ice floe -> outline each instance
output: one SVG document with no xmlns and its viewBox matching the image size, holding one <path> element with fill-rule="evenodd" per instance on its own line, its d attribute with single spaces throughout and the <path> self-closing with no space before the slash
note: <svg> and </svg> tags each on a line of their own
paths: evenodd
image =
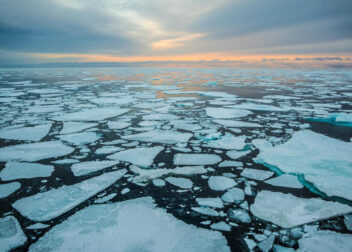
<svg viewBox="0 0 352 252">
<path fill-rule="evenodd" d="M 157 147 L 143 148 L 139 148 L 124 150 L 108 156 L 109 159 L 124 161 L 140 166 L 148 167 L 149 166 L 153 164 L 154 159 L 164 148 L 160 146 L 155 146 Z"/>
<path fill-rule="evenodd" d="M 196 201 L 198 205 L 206 207 L 218 208 L 222 208 L 224 207 L 223 203 L 220 198 L 196 198 Z"/>
<path fill-rule="evenodd" d="M 232 118 L 245 117 L 251 114 L 252 114 L 252 112 L 247 110 L 241 109 L 236 109 L 224 108 L 218 107 L 220 108 L 214 107 L 207 107 L 206 110 L 206 114 L 210 117 L 218 119 L 228 119 Z"/>
<path fill-rule="evenodd" d="M 261 145 L 259 154 L 254 162 L 263 163 L 269 167 L 274 166 L 286 173 L 298 173 L 304 175 L 304 179 L 312 183 L 316 188 L 330 196 L 337 196 L 352 200 L 352 143 L 346 142 L 325 136 L 308 130 L 305 130 L 294 133 L 291 139 L 285 143 L 274 147 L 267 145 Z"/>
<path fill-rule="evenodd" d="M 101 170 L 115 165 L 119 163 L 118 161 L 110 161 L 104 160 L 102 161 L 88 161 L 84 162 L 76 163 L 71 166 L 71 169 L 74 175 L 76 176 L 80 176 L 84 175 Z"/>
<path fill-rule="evenodd" d="M 226 133 L 226 134 L 220 137 L 218 138 L 220 139 L 210 141 L 205 144 L 205 146 L 212 148 L 226 149 L 229 150 L 235 149 L 236 150 L 242 150 L 245 146 L 245 140 L 246 138 L 244 136 L 238 137 L 228 133 Z"/>
<path fill-rule="evenodd" d="M 186 142 L 192 137 L 192 133 L 183 133 L 175 131 L 160 130 L 156 130 L 154 131 L 150 131 L 142 133 L 132 135 L 122 136 L 123 139 L 130 140 L 135 140 L 145 142 L 163 143 L 166 144 L 174 144 L 179 143 Z"/>
<path fill-rule="evenodd" d="M 34 221 L 46 221 L 56 217 L 70 210 L 81 203 L 113 184 L 118 180 L 126 173 L 125 169 L 117 171 L 106 173 L 81 182 L 76 184 L 64 186 L 44 192 L 20 199 L 13 203 L 13 207 L 24 216 Z"/>
<path fill-rule="evenodd" d="M 73 148 L 65 145 L 60 141 L 48 141 L 46 142 L 42 142 L 26 144 L 13 145 L 6 147 L 0 148 L 0 161 L 25 161 L 32 162 L 44 159 L 58 157 L 67 155 L 73 152 L 74 150 Z"/>
<path fill-rule="evenodd" d="M 246 168 L 241 172 L 241 176 L 256 180 L 264 180 L 270 177 L 275 173 L 271 171 L 260 170 L 258 169 Z"/>
<path fill-rule="evenodd" d="M 14 127 L 4 128 L 0 130 L 0 138 L 7 139 L 19 140 L 32 141 L 39 141 L 43 138 L 48 134 L 50 130 L 52 125 L 51 123 L 30 127 Z"/>
<path fill-rule="evenodd" d="M 174 164 L 177 165 L 210 165 L 215 164 L 221 161 L 221 158 L 218 156 L 214 154 L 183 154 L 179 153 L 174 156 Z"/>
<path fill-rule="evenodd" d="M 0 218 L 0 250 L 6 252 L 14 249 L 24 244 L 27 240 L 27 238 L 24 233 L 20 225 L 15 217 L 11 216 L 7 216 L 7 217 Z"/>
<path fill-rule="evenodd" d="M 104 204 L 90 206 L 76 213 L 60 224 L 54 227 L 29 248 L 29 251 L 48 251 L 52 250 L 63 251 L 110 251 L 114 250 L 123 251 L 185 251 L 195 252 L 212 251 L 226 252 L 230 250 L 224 237 L 218 232 L 195 227 L 187 224 L 177 219 L 166 211 L 155 207 L 152 198 L 140 198 L 112 204 Z"/>
<path fill-rule="evenodd" d="M 295 189 L 303 188 L 303 185 L 301 184 L 296 176 L 288 174 L 285 174 L 281 175 L 265 181 L 265 183 L 270 184 L 276 186 L 292 188 L 297 188 Z"/>
<path fill-rule="evenodd" d="M 94 142 L 98 140 L 100 137 L 97 133 L 93 132 L 82 132 L 80 133 L 74 133 L 70 134 L 62 135 L 59 136 L 60 140 L 76 145 L 89 144 Z"/>
<path fill-rule="evenodd" d="M 233 187 L 238 184 L 233 180 L 233 179 L 222 176 L 211 176 L 208 181 L 208 186 L 209 184 L 210 189 L 217 191 L 223 191 Z"/>
<path fill-rule="evenodd" d="M 130 111 L 127 109 L 116 107 L 105 107 L 103 108 L 96 108 L 79 111 L 80 112 L 66 113 L 52 118 L 55 120 L 60 121 L 101 121 L 110 118 L 118 116 L 126 113 Z"/>
<path fill-rule="evenodd" d="M 6 181 L 11 180 L 22 179 L 26 179 L 40 177 L 49 177 L 52 173 L 54 171 L 54 167 L 51 165 L 45 165 L 37 163 L 15 162 L 7 162 L 4 169 L 0 171 L 0 176 L 1 180 Z"/>
<path fill-rule="evenodd" d="M 173 177 L 168 177 L 164 179 L 169 183 L 180 188 L 185 189 L 189 189 L 193 187 L 193 182 L 189 179 L 185 178 Z"/>
<path fill-rule="evenodd" d="M 271 222 L 284 228 L 290 228 L 308 223 L 341 215 L 352 212 L 352 207 L 337 202 L 327 201 L 317 198 L 303 198 L 297 197 L 291 194 L 285 194 L 280 192 L 260 191 L 255 198 L 255 202 L 251 205 L 250 210 L 252 214 L 261 219 Z"/>
<path fill-rule="evenodd" d="M 11 182 L 13 183 L 0 184 L 0 198 L 4 198 L 7 197 L 16 191 L 21 187 L 21 184 L 18 182 Z"/>
<path fill-rule="evenodd" d="M 65 122 L 64 121 L 62 131 L 61 129 L 60 134 L 69 134 L 79 132 L 84 130 L 90 128 L 97 126 L 97 124 L 96 123 L 92 123 L 74 122 Z"/>
</svg>

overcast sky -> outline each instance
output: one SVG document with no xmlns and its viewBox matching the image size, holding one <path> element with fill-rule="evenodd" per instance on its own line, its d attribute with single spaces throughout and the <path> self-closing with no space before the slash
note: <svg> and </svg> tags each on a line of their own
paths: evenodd
<svg viewBox="0 0 352 252">
<path fill-rule="evenodd" d="M 0 0 L 0 63 L 63 61 L 117 61 L 123 59 L 128 61 L 158 59 L 164 60 L 227 59 L 252 55 L 301 55 L 313 56 L 325 55 L 350 57 L 352 53 L 352 0 Z"/>
</svg>

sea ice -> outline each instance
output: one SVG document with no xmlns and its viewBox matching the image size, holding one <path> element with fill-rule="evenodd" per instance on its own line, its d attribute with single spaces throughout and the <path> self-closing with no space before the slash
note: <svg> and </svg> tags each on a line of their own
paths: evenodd
<svg viewBox="0 0 352 252">
<path fill-rule="evenodd" d="M 328 252 L 332 251 L 345 252 L 350 252 L 352 247 L 352 234 L 342 234 L 327 230 L 323 230 L 311 233 L 307 233 L 298 241 L 300 250 L 301 248 L 303 251 L 316 252 Z"/>
<path fill-rule="evenodd" d="M 244 117 L 249 115 L 253 113 L 249 111 L 241 109 L 234 109 L 213 107 L 209 107 L 207 108 L 206 109 L 206 114 L 210 117 L 218 119 L 219 118 L 229 119 L 230 118 Z"/>
<path fill-rule="evenodd" d="M 59 188 L 36 194 L 35 195 L 20 199 L 13 203 L 13 207 L 24 216 L 34 221 L 46 221 L 56 217 L 70 210 L 81 203 L 113 184 L 118 180 L 126 173 L 125 169 L 117 171 L 106 173 L 81 182 L 76 184 L 66 186 L 66 185 Z"/>
<path fill-rule="evenodd" d="M 312 183 L 316 188 L 330 196 L 337 196 L 352 200 L 352 143 L 345 142 L 307 130 L 294 133 L 289 141 L 283 144 L 272 147 L 269 145 L 261 145 L 259 154 L 255 162 L 264 164 L 269 167 L 274 166 L 286 173 L 299 173 L 304 175 L 304 179 Z"/>
<path fill-rule="evenodd" d="M 250 151 L 242 151 L 230 150 L 232 151 L 228 151 L 227 150 L 226 155 L 232 159 L 237 159 L 241 158 L 241 157 L 246 155 L 250 153 Z"/>
<path fill-rule="evenodd" d="M 137 165 L 147 167 L 153 164 L 154 159 L 164 148 L 160 146 L 155 146 L 157 147 L 143 148 L 138 148 L 125 150 L 108 156 L 109 159 L 111 159 L 123 161 L 131 163 Z"/>
<path fill-rule="evenodd" d="M 198 205 L 205 207 L 219 208 L 223 208 L 224 207 L 223 202 L 219 199 L 221 198 L 196 198 Z"/>
<path fill-rule="evenodd" d="M 6 147 L 0 148 L 0 161 L 25 161 L 32 162 L 44 159 L 58 157 L 67 155 L 73 152 L 74 150 L 73 148 L 65 145 L 60 141 L 49 141 L 47 142 L 42 142 L 26 144 L 13 145 Z"/>
<path fill-rule="evenodd" d="M 263 126 L 257 123 L 246 122 L 242 121 L 228 120 L 214 120 L 214 122 L 222 125 L 226 127 L 245 128 L 243 127 L 250 128 L 258 128 L 263 127 Z"/>
<path fill-rule="evenodd" d="M 179 153 L 174 155 L 174 164 L 177 165 L 210 165 L 215 164 L 221 161 L 221 158 L 218 156 L 214 154 L 183 154 Z"/>
<path fill-rule="evenodd" d="M 21 186 L 22 185 L 18 182 L 11 182 L 13 183 L 1 184 L 0 185 L 0 198 L 4 198 L 9 196 L 11 194 L 18 190 Z"/>
<path fill-rule="evenodd" d="M 246 168 L 241 172 L 241 176 L 256 180 L 264 180 L 270 177 L 275 173 L 271 171 L 260 170 L 258 169 Z"/>
<path fill-rule="evenodd" d="M 76 176 L 80 176 L 84 175 L 110 167 L 119 163 L 119 161 L 110 161 L 105 160 L 101 161 L 88 161 L 84 162 L 76 163 L 71 166 L 71 169 L 74 175 Z"/>
<path fill-rule="evenodd" d="M 226 223 L 222 221 L 221 222 L 215 223 L 213 223 L 210 227 L 211 229 L 223 231 L 231 231 L 231 226 Z"/>
<path fill-rule="evenodd" d="M 45 124 L 31 127 L 12 127 L 4 128 L 0 130 L 0 138 L 7 139 L 19 140 L 30 141 L 39 141 L 46 136 L 49 132 L 51 128 L 52 124 L 48 123 L 49 124 Z"/>
<path fill-rule="evenodd" d="M 295 188 L 300 189 L 298 188 L 303 188 L 303 186 L 298 180 L 296 176 L 288 174 L 284 174 L 282 175 L 281 175 L 265 181 L 265 183 L 270 184 L 276 186 L 292 188 Z"/>
<path fill-rule="evenodd" d="M 37 163 L 14 162 L 7 162 L 4 169 L 0 172 L 0 178 L 4 181 L 20 179 L 24 179 L 40 177 L 49 177 L 52 173 L 54 171 L 54 167 L 50 165 L 45 165 Z"/>
<path fill-rule="evenodd" d="M 185 189 L 189 189 L 193 187 L 193 182 L 189 179 L 185 178 L 171 177 L 167 177 L 165 180 L 169 183 L 180 188 Z"/>
<path fill-rule="evenodd" d="M 71 143 L 75 145 L 89 144 L 94 142 L 98 140 L 100 138 L 97 133 L 93 132 L 80 132 L 82 133 L 77 133 L 62 135 L 59 136 L 60 140 Z"/>
<path fill-rule="evenodd" d="M 8 216 L 6 217 L 0 218 L 0 251 L 2 251 L 6 252 L 14 249 L 24 244 L 27 240 L 27 238 L 24 233 L 16 218 L 12 216 Z"/>
<path fill-rule="evenodd" d="M 230 203 L 239 202 L 244 200 L 244 193 L 242 189 L 238 188 L 233 188 L 229 190 L 224 194 L 222 195 L 221 199 L 225 202 Z"/>
<path fill-rule="evenodd" d="M 246 138 L 244 136 L 238 137 L 231 135 L 233 134 L 226 133 L 225 135 L 220 137 L 219 139 L 207 142 L 205 146 L 212 148 L 226 149 L 229 150 L 235 149 L 236 150 L 242 150 L 245 146 L 245 140 Z"/>
<path fill-rule="evenodd" d="M 30 246 L 29 251 L 107 251 L 148 251 L 152 252 L 167 251 L 181 251 L 198 252 L 209 251 L 230 252 L 226 239 L 218 232 L 195 227 L 195 226 L 184 223 L 162 209 L 156 208 L 152 199 L 150 197 L 135 199 L 117 203 L 96 205 L 90 206 L 78 212 L 53 228 L 42 237 L 34 244 Z"/>
<path fill-rule="evenodd" d="M 217 191 L 223 191 L 233 187 L 238 184 L 233 180 L 233 179 L 222 176 L 211 176 L 208 181 L 208 186 L 209 184 L 210 189 Z"/>
<path fill-rule="evenodd" d="M 59 116 L 54 117 L 53 119 L 59 121 L 101 121 L 110 118 L 118 116 L 126 113 L 130 111 L 127 109 L 116 107 L 105 107 L 103 108 L 96 108 L 84 110 L 78 112 L 68 113 L 63 114 Z"/>
<path fill-rule="evenodd" d="M 63 124 L 63 128 L 60 132 L 60 134 L 69 134 L 74 133 L 85 130 L 86 129 L 91 128 L 97 126 L 97 124 L 96 123 L 92 123 L 74 122 L 64 122 Z"/>
<path fill-rule="evenodd" d="M 132 135 L 122 136 L 123 139 L 130 140 L 135 140 L 145 142 L 151 142 L 169 144 L 174 144 L 179 143 L 186 142 L 192 137 L 192 133 L 183 133 L 175 131 L 159 130 L 154 130 L 156 131 L 151 131 Z"/>
<path fill-rule="evenodd" d="M 192 207 L 191 209 L 194 211 L 199 213 L 200 214 L 210 216 L 219 216 L 219 213 L 215 210 L 211 208 L 207 207 Z"/>
<path fill-rule="evenodd" d="M 243 209 L 239 208 L 235 208 L 237 209 L 229 209 L 228 214 L 229 214 L 229 218 L 234 221 L 244 223 L 249 223 L 251 222 L 251 218 L 248 212 Z"/>
<path fill-rule="evenodd" d="M 261 219 L 271 222 L 284 228 L 291 228 L 308 223 L 341 215 L 352 212 L 352 207 L 337 202 L 327 201 L 317 198 L 300 198 L 290 194 L 285 194 L 280 192 L 260 191 L 255 198 L 255 202 L 251 205 L 250 210 L 254 215 Z"/>
</svg>

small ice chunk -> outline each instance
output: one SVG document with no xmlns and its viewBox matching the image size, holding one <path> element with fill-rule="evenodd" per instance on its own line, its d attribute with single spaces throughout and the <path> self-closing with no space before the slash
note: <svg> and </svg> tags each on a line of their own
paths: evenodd
<svg viewBox="0 0 352 252">
<path fill-rule="evenodd" d="M 344 223 L 347 229 L 347 230 L 352 231 L 352 214 L 347 214 L 349 215 L 345 215 L 344 218 Z"/>
<path fill-rule="evenodd" d="M 210 165 L 215 164 L 221 161 L 221 158 L 218 156 L 214 154 L 179 154 L 181 153 L 174 155 L 174 164 L 177 165 Z"/>
<path fill-rule="evenodd" d="M 130 140 L 135 140 L 145 142 L 151 142 L 169 144 L 174 144 L 179 143 L 186 142 L 192 137 L 192 133 L 183 133 L 175 131 L 160 130 L 156 130 L 154 131 L 150 131 L 132 135 L 122 136 L 123 139 Z"/>
<path fill-rule="evenodd" d="M 207 107 L 206 110 L 206 114 L 210 117 L 218 119 L 222 118 L 226 119 L 242 117 L 249 116 L 247 115 L 253 114 L 252 112 L 247 110 L 241 109 L 219 108 L 221 107 Z"/>
<path fill-rule="evenodd" d="M 165 181 L 162 179 L 153 179 L 152 182 L 154 186 L 161 187 L 165 186 Z"/>
<path fill-rule="evenodd" d="M 207 207 L 192 207 L 191 209 L 194 211 L 199 213 L 200 214 L 210 216 L 219 216 L 219 213 L 215 210 L 211 208 Z"/>
<path fill-rule="evenodd" d="M 228 214 L 230 219 L 236 222 L 245 223 L 249 223 L 251 222 L 251 218 L 247 211 L 246 210 L 239 208 L 235 208 L 237 209 L 229 209 Z"/>
<path fill-rule="evenodd" d="M 49 225 L 41 223 L 35 223 L 37 224 L 33 224 L 31 225 L 26 227 L 26 229 L 35 230 L 41 229 L 45 229 L 45 228 L 49 227 Z"/>
<path fill-rule="evenodd" d="M 277 177 L 264 181 L 265 183 L 270 184 L 276 186 L 292 188 L 297 188 L 295 189 L 303 188 L 303 186 L 298 180 L 296 176 L 288 174 L 284 174 Z"/>
<path fill-rule="evenodd" d="M 210 227 L 211 229 L 223 231 L 231 231 L 231 229 L 232 227 L 226 223 L 222 221 L 221 222 L 215 223 L 213 223 Z"/>
<path fill-rule="evenodd" d="M 260 248 L 262 252 L 268 252 L 272 249 L 275 238 L 275 235 L 270 235 L 268 238 L 263 241 L 262 240 L 259 244 L 258 242 L 258 247 Z"/>
<path fill-rule="evenodd" d="M 217 191 L 223 191 L 233 187 L 238 184 L 233 180 L 233 179 L 222 176 L 211 176 L 208 181 L 208 186 L 209 184 L 210 189 Z"/>
<path fill-rule="evenodd" d="M 198 205 L 207 207 L 218 208 L 222 208 L 224 207 L 223 202 L 219 199 L 221 198 L 196 198 Z"/>
<path fill-rule="evenodd" d="M 251 205 L 250 210 L 255 216 L 264 220 L 269 221 L 284 228 L 290 228 L 312 222 L 337 216 L 352 212 L 352 207 L 337 202 L 327 201 L 317 198 L 300 198 L 290 194 L 285 194 L 280 192 L 260 191 L 255 199 L 255 202 Z"/>
<path fill-rule="evenodd" d="M 11 194 L 18 190 L 21 186 L 22 185 L 18 182 L 11 182 L 13 183 L 1 184 L 0 185 L 0 198 L 4 198 L 9 196 Z"/>
<path fill-rule="evenodd" d="M 271 171 L 260 170 L 258 169 L 246 168 L 241 172 L 241 176 L 256 180 L 264 180 L 270 177 L 275 173 Z"/>
<path fill-rule="evenodd" d="M 125 169 L 117 171 L 106 173 L 96 177 L 83 181 L 79 183 L 67 186 L 66 185 L 59 188 L 36 194 L 28 197 L 22 198 L 13 203 L 13 207 L 24 216 L 34 221 L 46 221 L 61 215 L 66 212 L 113 184 L 118 180 L 126 173 Z"/>
<path fill-rule="evenodd" d="M 116 193 L 112 193 L 110 194 L 109 194 L 101 198 L 96 199 L 94 202 L 94 203 L 101 204 L 99 203 L 104 203 L 111 200 L 113 198 L 118 194 Z"/>
<path fill-rule="evenodd" d="M 155 146 L 157 147 L 143 148 L 138 148 L 121 151 L 117 153 L 108 156 L 109 159 L 111 159 L 123 161 L 131 163 L 137 165 L 147 167 L 153 164 L 154 160 L 154 159 L 164 148 L 160 146 Z"/>
<path fill-rule="evenodd" d="M 44 159 L 57 157 L 64 156 L 73 152 L 74 150 L 73 148 L 65 145 L 60 141 L 49 141 L 47 142 L 42 142 L 26 144 L 13 145 L 6 147 L 0 148 L 0 161 L 25 161 L 32 162 Z"/>
<path fill-rule="evenodd" d="M 193 182 L 189 179 L 185 178 L 171 177 L 167 177 L 165 180 L 169 183 L 180 188 L 185 189 L 189 189 L 193 187 Z"/>
<path fill-rule="evenodd" d="M 52 173 L 54 171 L 54 167 L 51 165 L 45 165 L 37 163 L 14 162 L 13 162 L 7 162 L 4 169 L 0 172 L 0 178 L 4 181 L 14 180 L 19 179 L 24 179 L 40 177 L 49 177 Z"/>
<path fill-rule="evenodd" d="M 129 191 L 130 193 L 130 189 L 129 188 L 125 188 L 121 190 L 121 194 L 123 195 L 128 193 Z"/>
<path fill-rule="evenodd" d="M 0 130 L 0 138 L 7 139 L 19 140 L 30 141 L 39 141 L 46 136 L 49 132 L 51 128 L 52 124 L 48 123 L 49 124 L 45 124 L 31 127 L 14 127 L 4 128 Z"/>
<path fill-rule="evenodd" d="M 342 234 L 327 230 L 323 231 L 319 231 L 312 233 L 308 233 L 304 235 L 298 242 L 299 244 L 299 248 L 304 251 L 315 252 L 325 252 L 331 251 L 346 252 L 350 252 L 352 247 L 352 234 Z"/>
<path fill-rule="evenodd" d="M 115 165 L 119 163 L 119 161 L 110 161 L 104 160 L 102 161 L 88 161 L 84 162 L 76 163 L 71 166 L 71 169 L 74 175 L 76 176 L 80 176 L 84 175 L 101 170 Z"/>
<path fill-rule="evenodd" d="M 14 249 L 22 245 L 27 241 L 27 237 L 25 235 L 20 225 L 15 217 L 11 216 L 7 216 L 7 217 L 0 218 L 0 251 L 2 251 L 6 252 Z"/>
</svg>

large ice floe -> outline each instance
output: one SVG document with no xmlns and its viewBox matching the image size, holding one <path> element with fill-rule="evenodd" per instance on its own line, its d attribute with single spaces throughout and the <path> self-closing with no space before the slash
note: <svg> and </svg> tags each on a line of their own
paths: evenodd
<svg viewBox="0 0 352 252">
<path fill-rule="evenodd" d="M 27 240 L 27 238 L 24 233 L 20 225 L 15 217 L 11 216 L 7 216 L 7 217 L 0 218 L 0 251 L 2 251 L 6 252 L 15 249 L 20 246 L 24 244 Z"/>
<path fill-rule="evenodd" d="M 286 173 L 304 174 L 304 179 L 329 196 L 337 196 L 352 200 L 352 143 L 339 140 L 307 130 L 294 133 L 291 139 L 285 143 L 274 147 L 267 145 L 261 145 L 259 154 L 255 161 L 266 165 L 270 168 L 275 167 Z"/>
<path fill-rule="evenodd" d="M 109 159 L 124 161 L 140 166 L 148 167 L 149 166 L 153 164 L 154 159 L 164 148 L 160 146 L 155 147 L 130 149 L 118 152 L 114 154 L 108 156 Z"/>
<path fill-rule="evenodd" d="M 250 210 L 252 214 L 261 219 L 271 222 L 284 228 L 290 228 L 312 222 L 319 220 L 322 220 L 352 212 L 352 207 L 336 202 L 323 200 L 318 198 L 303 198 L 297 197 L 291 194 L 287 194 L 279 192 L 264 191 L 260 191 L 256 197 L 255 202 L 251 205 Z"/>
<path fill-rule="evenodd" d="M 122 136 L 123 139 L 130 140 L 135 140 L 145 142 L 163 143 L 166 144 L 174 144 L 179 143 L 186 142 L 192 137 L 192 133 L 183 133 L 175 131 L 157 130 L 155 131 L 150 131 L 142 133 L 130 135 Z"/>
<path fill-rule="evenodd" d="M 78 112 L 68 113 L 53 117 L 54 120 L 61 121 L 101 121 L 110 118 L 118 116 L 126 113 L 130 111 L 127 109 L 116 107 L 105 107 L 103 108 L 96 108 L 83 110 Z"/>
<path fill-rule="evenodd" d="M 24 216 L 34 221 L 46 221 L 56 217 L 66 212 L 113 184 L 123 176 L 127 172 L 123 169 L 118 171 L 106 173 L 81 182 L 73 185 L 63 186 L 59 188 L 36 194 L 28 197 L 22 198 L 13 203 L 13 207 Z"/>
<path fill-rule="evenodd" d="M 25 161 L 32 162 L 40 160 L 49 158 L 53 158 L 67 155 L 73 152 L 74 150 L 73 148 L 65 145 L 60 141 L 49 141 L 45 142 L 42 142 L 26 144 L 13 145 L 1 148 L 0 149 L 0 161 Z"/>
<path fill-rule="evenodd" d="M 92 205 L 76 213 L 60 224 L 54 227 L 29 248 L 29 251 L 153 251 L 157 252 L 162 251 L 173 251 L 177 252 L 190 251 L 190 252 L 217 251 L 221 252 L 230 251 L 225 238 L 218 232 L 195 227 L 187 224 L 169 214 L 164 210 L 156 208 L 152 198 L 146 197 L 110 204 Z"/>
</svg>

